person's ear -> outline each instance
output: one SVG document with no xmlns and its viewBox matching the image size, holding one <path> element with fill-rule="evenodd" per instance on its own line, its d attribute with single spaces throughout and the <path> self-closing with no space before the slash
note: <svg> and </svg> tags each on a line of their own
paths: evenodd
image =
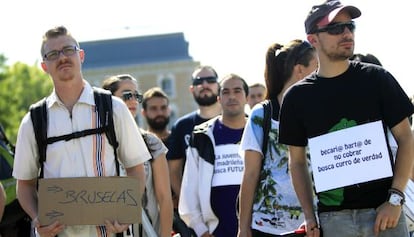
<svg viewBox="0 0 414 237">
<path fill-rule="evenodd" d="M 85 53 L 83 49 L 80 49 L 79 54 L 81 62 L 82 64 L 84 61 L 85 57 Z"/>
<path fill-rule="evenodd" d="M 307 35 L 307 39 L 309 43 L 313 46 L 314 46 L 314 45 L 317 41 L 317 40 L 314 34 L 309 34 L 311 35 Z"/>
<path fill-rule="evenodd" d="M 48 73 L 48 71 L 46 63 L 42 61 L 41 64 L 41 66 L 44 72 Z"/>
</svg>

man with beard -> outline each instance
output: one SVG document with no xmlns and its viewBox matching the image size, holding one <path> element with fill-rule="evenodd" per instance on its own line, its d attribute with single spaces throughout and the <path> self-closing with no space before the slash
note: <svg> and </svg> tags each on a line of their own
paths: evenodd
<svg viewBox="0 0 414 237">
<path fill-rule="evenodd" d="M 237 237 L 238 221 L 236 212 L 238 196 L 244 170 L 244 160 L 239 154 L 240 143 L 247 118 L 244 111 L 247 102 L 248 86 L 244 79 L 235 74 L 228 74 L 220 81 L 218 101 L 223 109 L 222 114 L 211 119 L 206 122 L 194 127 L 187 150 L 187 158 L 183 174 L 179 205 L 179 213 L 183 220 L 196 232 L 197 236 L 206 237 Z"/>
<path fill-rule="evenodd" d="M 141 113 L 145 118 L 147 122 L 148 127 L 148 131 L 152 132 L 166 144 L 168 138 L 170 134 L 170 132 L 167 126 L 170 120 L 170 113 L 171 111 L 169 107 L 169 101 L 168 97 L 162 89 L 158 87 L 153 87 L 146 91 L 143 95 L 142 108 Z"/>
<path fill-rule="evenodd" d="M 221 112 L 221 106 L 217 100 L 219 85 L 217 81 L 218 75 L 216 71 L 210 66 L 199 66 L 194 71 L 192 75 L 192 84 L 189 88 L 199 108 L 196 110 L 179 118 L 173 126 L 168 141 L 168 146 L 169 150 L 167 156 L 170 172 L 170 177 L 173 193 L 174 208 L 176 217 L 178 216 L 177 210 L 184 164 L 186 159 L 186 149 L 188 145 L 191 134 L 195 125 L 200 124 L 220 114 Z"/>
<path fill-rule="evenodd" d="M 383 237 L 408 236 L 403 207 L 405 198 L 404 191 L 412 170 L 414 153 L 413 145 L 414 141 L 408 117 L 413 114 L 414 108 L 409 98 L 391 73 L 377 65 L 348 60 L 353 54 L 355 43 L 355 24 L 353 20 L 361 15 L 361 11 L 356 7 L 342 4 L 337 0 L 331 0 L 319 5 L 313 6 L 304 23 L 308 40 L 316 50 L 319 60 L 318 69 L 293 86 L 285 93 L 280 113 L 279 142 L 289 146 L 289 166 L 294 187 L 305 215 L 306 237 L 319 237 L 322 230 L 324 236 L 346 237 L 351 236 L 379 236 Z M 394 163 L 386 133 L 388 127 L 398 144 Z M 313 170 L 311 179 L 309 171 L 306 152 L 309 150 Z M 351 140 L 358 144 L 358 154 L 352 157 L 348 155 L 357 149 L 349 145 Z M 340 162 L 351 162 L 351 167 L 340 166 Z M 314 209 L 314 197 L 317 201 L 317 210 Z M 313 192 L 313 187 L 316 192 L 316 197 Z M 333 148 L 337 144 L 339 149 Z M 365 162 L 358 162 L 360 158 Z"/>
</svg>

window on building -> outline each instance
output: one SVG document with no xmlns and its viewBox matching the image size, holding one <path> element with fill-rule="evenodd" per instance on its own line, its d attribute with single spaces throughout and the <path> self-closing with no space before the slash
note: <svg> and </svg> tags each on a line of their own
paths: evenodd
<svg viewBox="0 0 414 237">
<path fill-rule="evenodd" d="M 174 98 L 175 96 L 175 77 L 171 74 L 167 75 L 162 75 L 159 77 L 158 84 L 161 88 L 170 98 Z"/>
</svg>

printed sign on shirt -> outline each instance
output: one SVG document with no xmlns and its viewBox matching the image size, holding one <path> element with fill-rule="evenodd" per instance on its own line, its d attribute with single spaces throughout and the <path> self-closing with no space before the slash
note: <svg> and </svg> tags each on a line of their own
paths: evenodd
<svg viewBox="0 0 414 237">
<path fill-rule="evenodd" d="M 309 147 L 314 178 L 316 191 L 320 192 L 375 180 L 392 176 L 392 169 L 383 128 L 381 121 L 377 121 L 337 131 L 309 139 Z"/>
<path fill-rule="evenodd" d="M 214 167 L 214 174 L 212 180 L 212 187 L 218 186 L 233 185 L 240 185 L 242 180 L 244 169 L 244 161 L 240 156 L 238 152 L 239 146 L 238 144 L 227 144 L 223 145 L 215 146 L 215 151 L 216 157 Z"/>
</svg>

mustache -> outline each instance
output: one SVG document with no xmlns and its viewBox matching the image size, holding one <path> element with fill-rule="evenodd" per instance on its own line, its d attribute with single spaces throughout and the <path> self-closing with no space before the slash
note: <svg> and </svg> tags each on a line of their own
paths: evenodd
<svg viewBox="0 0 414 237">
<path fill-rule="evenodd" d="M 212 90 L 208 88 L 205 88 L 201 90 L 200 93 L 205 92 L 203 91 L 207 91 L 214 92 Z"/>
<path fill-rule="evenodd" d="M 157 120 L 161 119 L 165 120 L 168 118 L 166 116 L 158 115 L 160 116 L 156 116 L 153 120 Z"/>
<path fill-rule="evenodd" d="M 60 57 L 63 59 L 59 59 L 57 66 L 57 67 L 61 67 L 59 66 L 66 64 L 72 65 L 72 63 L 68 57 L 62 58 L 64 57 Z"/>
<path fill-rule="evenodd" d="M 354 43 L 354 40 L 352 39 L 344 39 L 339 42 L 340 43 Z"/>
</svg>

